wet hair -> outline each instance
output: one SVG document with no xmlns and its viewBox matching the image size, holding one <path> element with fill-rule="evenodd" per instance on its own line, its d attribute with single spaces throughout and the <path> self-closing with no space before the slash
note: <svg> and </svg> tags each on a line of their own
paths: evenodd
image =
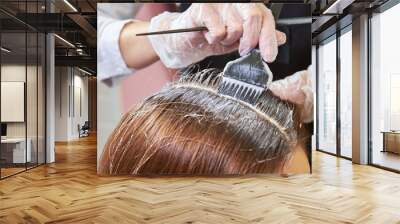
<svg viewBox="0 0 400 224">
<path fill-rule="evenodd" d="M 261 173 L 273 173 L 280 172 L 288 161 L 297 142 L 297 117 L 294 106 L 287 102 L 281 100 L 269 91 L 264 91 L 260 97 L 254 105 L 249 104 L 231 97 L 219 94 L 217 90 L 222 76 L 217 70 L 209 69 L 193 74 L 183 74 L 178 81 L 169 85 L 124 115 L 122 119 L 108 139 L 101 157 L 99 165 L 99 173 L 106 175 L 162 175 L 166 174 L 179 175 L 215 175 Z"/>
</svg>

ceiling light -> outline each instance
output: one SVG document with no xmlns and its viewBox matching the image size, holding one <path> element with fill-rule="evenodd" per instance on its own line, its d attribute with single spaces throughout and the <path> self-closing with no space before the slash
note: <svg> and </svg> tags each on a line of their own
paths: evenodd
<svg viewBox="0 0 400 224">
<path fill-rule="evenodd" d="M 63 42 L 73 48 L 75 48 L 75 45 L 65 39 L 60 36 L 56 34 L 53 35 Z"/>
<path fill-rule="evenodd" d="M 84 73 L 90 76 L 92 75 L 92 74 L 85 70 L 78 67 L 78 71 L 79 70 Z"/>
<path fill-rule="evenodd" d="M 78 10 L 67 0 L 63 0 L 65 4 L 67 4 L 74 12 L 78 12 Z"/>
<path fill-rule="evenodd" d="M 0 47 L 1 51 L 3 51 L 7 53 L 10 53 L 12 51 L 4 47 L 1 47 L 1 49 Z"/>
<path fill-rule="evenodd" d="M 356 0 L 337 0 L 325 10 L 324 11 L 322 14 L 328 15 L 329 14 L 342 14 L 344 9 L 354 2 Z"/>
<path fill-rule="evenodd" d="M 76 51 L 78 55 L 87 55 L 85 51 L 84 53 L 84 50 L 80 48 L 77 48 Z"/>
</svg>

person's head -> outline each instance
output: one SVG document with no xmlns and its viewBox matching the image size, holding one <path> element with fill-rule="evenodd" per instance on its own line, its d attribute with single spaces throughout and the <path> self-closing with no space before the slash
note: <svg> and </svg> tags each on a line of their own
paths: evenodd
<svg viewBox="0 0 400 224">
<path fill-rule="evenodd" d="M 100 160 L 99 169 L 99 174 L 124 175 L 161 175 L 165 174 L 184 175 L 213 175 L 281 172 L 291 159 L 298 140 L 299 121 L 293 105 L 281 100 L 269 91 L 265 91 L 254 106 L 231 97 L 218 94 L 217 89 L 221 78 L 221 74 L 212 69 L 192 74 L 183 75 L 178 82 L 171 84 L 160 92 L 148 98 L 140 105 L 133 109 L 124 116 L 109 138 L 106 144 Z"/>
</svg>

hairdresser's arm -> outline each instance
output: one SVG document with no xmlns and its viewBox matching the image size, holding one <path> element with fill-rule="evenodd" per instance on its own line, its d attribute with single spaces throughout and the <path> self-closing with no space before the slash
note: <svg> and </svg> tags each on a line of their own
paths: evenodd
<svg viewBox="0 0 400 224">
<path fill-rule="evenodd" d="M 271 12 L 262 4 L 214 4 L 208 3 L 206 4 L 193 4 L 185 13 L 172 13 L 166 12 L 153 18 L 150 23 L 136 20 L 126 21 L 110 21 L 100 16 L 98 20 L 99 34 L 98 52 L 99 58 L 99 76 L 101 80 L 132 73 L 134 69 L 139 69 L 153 63 L 159 58 L 169 68 L 182 68 L 212 55 L 226 54 L 238 49 L 241 55 L 246 54 L 258 44 L 264 59 L 270 62 L 274 60 L 277 54 L 277 46 L 284 43 L 286 39 L 285 35 L 275 29 L 274 19 Z M 195 27 L 204 26 L 208 27 L 208 32 L 198 32 L 151 36 L 147 37 L 136 37 L 137 33 L 144 32 Z"/>
<path fill-rule="evenodd" d="M 125 76 L 131 74 L 136 70 L 151 64 L 159 59 L 154 51 L 147 37 L 137 37 L 135 33 L 147 32 L 148 28 L 148 22 L 136 20 L 117 20 L 109 18 L 101 18 L 99 22 L 99 39 L 98 48 L 99 64 L 98 62 L 99 70 L 99 78 L 104 81 L 109 82 L 116 78 Z"/>
<path fill-rule="evenodd" d="M 128 67 L 137 69 L 142 68 L 154 62 L 160 58 L 167 67 L 174 68 L 180 68 L 199 61 L 208 56 L 227 53 L 238 49 L 241 54 L 246 54 L 258 44 L 264 58 L 273 61 L 277 53 L 277 45 L 285 43 L 286 39 L 285 35 L 275 29 L 274 18 L 268 9 L 263 4 L 237 4 L 235 7 L 230 4 L 207 4 L 193 4 L 188 10 L 183 13 L 174 13 L 166 12 L 153 18 L 150 23 L 142 21 L 134 21 L 125 25 L 120 34 L 119 43 L 121 54 Z M 142 33 L 152 31 L 186 28 L 199 26 L 203 23 L 210 31 L 201 33 L 203 32 L 184 33 L 149 36 L 136 36 L 137 33 Z M 259 24 L 254 27 L 253 23 Z"/>
<path fill-rule="evenodd" d="M 143 21 L 134 21 L 125 25 L 121 32 L 119 40 L 119 45 L 122 57 L 129 68 L 139 69 L 145 67 L 153 63 L 159 59 L 152 46 L 149 40 L 146 36 L 136 36 L 136 34 L 141 33 L 148 32 L 149 22 Z"/>
<path fill-rule="evenodd" d="M 134 73 L 134 69 L 126 64 L 124 59 L 121 53 L 119 44 L 120 40 L 120 35 L 124 27 L 128 24 L 132 23 L 134 21 L 130 19 L 124 20 L 116 19 L 100 14 L 98 17 L 98 41 L 97 45 L 98 47 L 97 51 L 98 61 L 98 79 L 106 83 L 111 84 L 118 78 Z"/>
<path fill-rule="evenodd" d="M 245 55 L 258 45 L 260 49 L 263 59 L 269 62 L 275 61 L 278 51 L 278 45 L 284 44 L 286 40 L 285 34 L 275 29 L 275 23 L 274 18 L 270 10 L 262 3 L 193 3 L 184 13 L 175 13 L 165 12 L 157 16 L 152 18 L 149 27 L 149 32 L 174 29 L 182 29 L 203 26 L 207 27 L 207 31 L 197 32 L 178 33 L 165 35 L 152 35 L 148 37 L 154 49 L 162 62 L 169 68 L 182 68 L 199 61 L 209 56 L 226 54 L 235 51 L 239 51 L 240 55 Z"/>
</svg>

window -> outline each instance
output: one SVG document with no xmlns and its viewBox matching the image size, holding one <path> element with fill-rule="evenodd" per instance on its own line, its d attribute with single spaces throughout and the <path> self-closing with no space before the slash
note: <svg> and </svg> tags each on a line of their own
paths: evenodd
<svg viewBox="0 0 400 224">
<path fill-rule="evenodd" d="M 340 37 L 340 101 L 340 154 L 345 157 L 352 158 L 352 38 L 351 25 Z"/>
<path fill-rule="evenodd" d="M 317 101 L 318 111 L 317 117 L 318 121 L 317 148 L 320 150 L 332 153 L 336 153 L 336 135 L 337 131 L 336 126 L 336 78 L 337 75 L 336 70 L 336 40 L 334 36 L 329 42 L 319 46 L 318 51 L 318 97 Z"/>
<path fill-rule="evenodd" d="M 373 164 L 397 170 L 400 170 L 400 72 L 400 64 L 398 59 L 400 50 L 400 45 L 398 41 L 400 38 L 400 32 L 396 28 L 400 19 L 400 4 L 399 4 L 379 14 L 374 14 L 371 20 L 371 61 L 371 77 L 370 118 L 371 122 L 370 129 L 372 145 L 371 152 L 371 162 Z"/>
</svg>

